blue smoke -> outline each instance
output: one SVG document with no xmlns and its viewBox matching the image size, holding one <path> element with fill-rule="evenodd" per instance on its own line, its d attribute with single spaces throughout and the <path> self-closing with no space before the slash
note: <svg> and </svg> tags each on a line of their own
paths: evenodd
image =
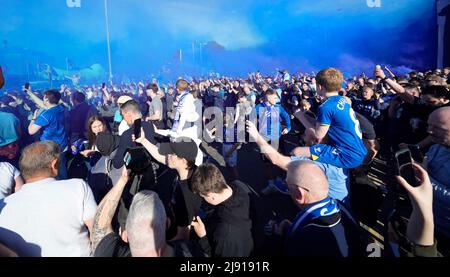
<svg viewBox="0 0 450 277">
<path fill-rule="evenodd" d="M 298 0 L 294 1 L 274 0 L 212 0 L 207 1 L 181 0 L 109 0 L 109 17 L 111 40 L 113 75 L 118 79 L 130 78 L 173 77 L 181 74 L 204 75 L 213 71 L 221 74 L 245 76 L 250 71 L 272 72 L 276 68 L 285 68 L 291 71 L 314 71 L 327 66 L 336 66 L 345 71 L 347 75 L 371 70 L 374 63 L 418 69 L 433 68 L 436 60 L 436 27 L 435 2 L 430 0 L 381 0 L 381 7 L 370 8 L 365 0 Z M 108 68 L 103 0 L 81 0 L 81 8 L 69 8 L 64 0 L 0 0 L 3 13 L 0 28 L 0 64 L 7 69 L 7 74 L 12 80 L 37 79 L 35 72 L 42 64 L 48 64 L 56 68 L 69 69 L 87 68 L 94 64 L 100 64 L 106 72 Z"/>
</svg>

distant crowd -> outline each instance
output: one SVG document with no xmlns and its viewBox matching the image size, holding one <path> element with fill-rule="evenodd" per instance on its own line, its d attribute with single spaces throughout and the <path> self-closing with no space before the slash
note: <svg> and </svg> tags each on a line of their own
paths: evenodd
<svg viewBox="0 0 450 277">
<path fill-rule="evenodd" d="M 359 216 L 361 212 L 351 199 L 359 199 L 352 185 L 369 180 L 368 172 L 376 167 L 375 159 L 385 161 L 394 171 L 386 174 L 409 198 L 409 210 L 403 230 L 395 219 L 385 223 L 395 235 L 383 238 L 396 256 L 447 256 L 450 250 L 450 67 L 398 76 L 388 68 L 375 65 L 372 76 L 361 75 L 346 79 L 338 69 L 326 68 L 314 75 L 277 70 L 273 75 L 263 76 L 260 72 L 250 73 L 246 79 L 223 77 L 187 81 L 180 78 L 173 84 L 145 83 L 109 84 L 69 87 L 62 85 L 59 89 L 35 90 L 28 83 L 19 91 L 5 91 L 0 100 L 0 247 L 0 256 L 205 257 L 247 257 L 260 255 L 260 248 L 272 249 L 273 256 L 370 256 L 368 245 L 379 245 L 362 226 Z M 261 194 L 268 198 L 275 194 L 289 195 L 296 207 L 296 216 L 292 218 L 273 218 L 260 227 Z M 257 150 L 263 165 L 261 172 L 267 182 L 261 191 L 242 181 L 242 172 L 254 166 L 240 163 L 238 154 L 245 149 Z M 224 167 L 213 162 L 204 146 L 211 146 L 219 151 L 224 161 Z M 167 169 L 176 176 L 169 182 L 160 178 Z M 287 150 L 287 137 L 296 146 L 291 152 Z M 0 70 L 0 90 L 5 81 Z M 265 237 L 261 244 L 258 234 L 263 232 Z"/>
</svg>

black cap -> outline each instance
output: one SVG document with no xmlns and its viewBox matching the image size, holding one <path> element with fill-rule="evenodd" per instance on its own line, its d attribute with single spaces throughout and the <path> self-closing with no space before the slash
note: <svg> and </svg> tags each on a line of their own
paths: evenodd
<svg viewBox="0 0 450 277">
<path fill-rule="evenodd" d="M 190 138 L 186 137 L 181 137 L 170 143 L 161 143 L 159 149 L 159 153 L 162 155 L 174 154 L 181 158 L 183 158 L 189 161 L 195 162 L 198 152 L 198 147 L 196 143 Z"/>
</svg>

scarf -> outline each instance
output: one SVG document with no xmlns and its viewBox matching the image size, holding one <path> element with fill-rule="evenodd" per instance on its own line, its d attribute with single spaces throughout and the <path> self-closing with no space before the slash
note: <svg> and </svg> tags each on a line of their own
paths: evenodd
<svg viewBox="0 0 450 277">
<path fill-rule="evenodd" d="M 178 128 L 179 122 L 181 117 L 180 110 L 182 106 L 184 103 L 186 96 L 190 93 L 186 91 L 182 93 L 178 102 L 178 106 L 177 106 L 174 118 L 174 122 L 173 124 L 172 131 L 176 132 Z"/>
<path fill-rule="evenodd" d="M 299 213 L 294 220 L 292 227 L 289 234 L 292 235 L 298 228 L 302 228 L 310 224 L 315 218 L 330 216 L 338 213 L 340 210 L 337 202 L 329 197 L 307 208 Z"/>
</svg>

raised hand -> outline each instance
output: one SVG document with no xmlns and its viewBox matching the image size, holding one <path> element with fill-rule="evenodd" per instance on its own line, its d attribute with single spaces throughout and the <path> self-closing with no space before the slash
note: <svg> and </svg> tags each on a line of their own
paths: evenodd
<svg viewBox="0 0 450 277">
<path fill-rule="evenodd" d="M 246 129 L 249 135 L 249 137 L 255 141 L 257 141 L 257 140 L 260 135 L 254 123 L 250 121 L 246 121 Z"/>
<path fill-rule="evenodd" d="M 141 134 L 139 138 L 136 138 L 134 134 L 132 134 L 132 140 L 137 143 L 142 144 L 147 140 L 145 136 L 145 133 L 143 128 L 141 128 L 141 130 L 140 134 Z"/>
<path fill-rule="evenodd" d="M 199 216 L 195 216 L 192 221 L 190 226 L 193 227 L 198 237 L 201 238 L 205 237 L 207 235 L 205 226 L 200 217 Z"/>
</svg>

